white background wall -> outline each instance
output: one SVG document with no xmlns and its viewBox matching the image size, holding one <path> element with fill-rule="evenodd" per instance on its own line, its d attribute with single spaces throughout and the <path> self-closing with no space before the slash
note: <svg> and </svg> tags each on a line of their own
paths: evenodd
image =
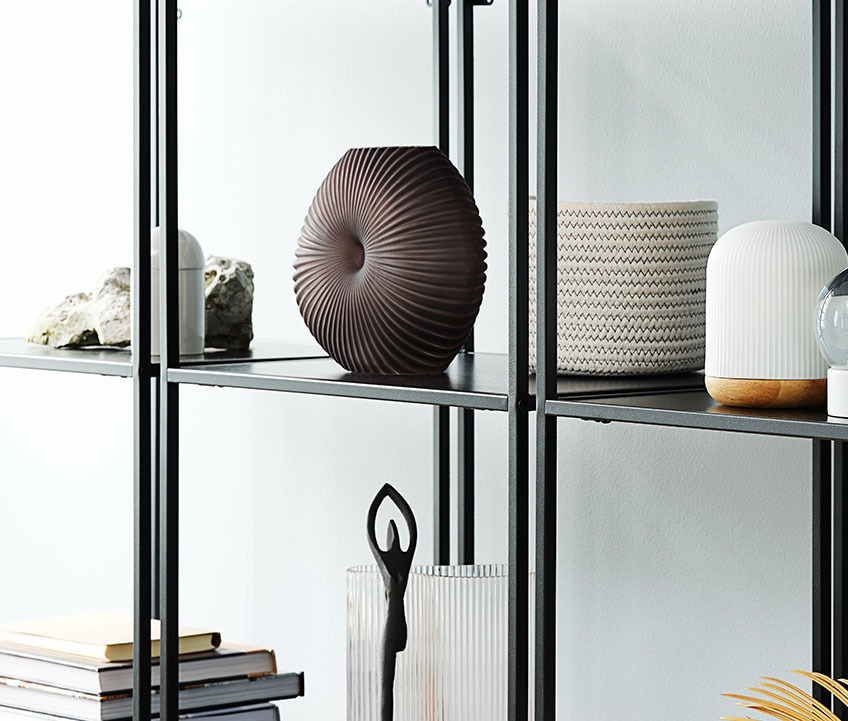
<svg viewBox="0 0 848 721">
<path fill-rule="evenodd" d="M 720 692 L 741 689 L 759 676 L 810 665 L 810 443 L 726 434 L 560 421 L 560 718 L 714 718 L 734 710 Z M 207 252 L 246 258 L 256 270 L 255 328 L 258 338 L 307 340 L 292 294 L 291 265 L 300 224 L 322 176 L 348 146 L 432 143 L 430 14 L 423 0 L 293 2 L 265 0 L 183 0 L 181 27 L 180 224 L 197 235 Z M 275 646 L 281 667 L 306 670 L 309 696 L 283 706 L 288 719 L 344 718 L 345 567 L 370 561 L 362 527 L 369 500 L 384 481 L 394 482 L 415 508 L 424 537 L 418 561 L 430 561 L 431 409 L 361 401 L 188 387 L 182 389 L 182 619 L 220 628 L 226 637 Z M 721 230 L 754 218 L 810 216 L 810 8 L 803 1 L 639 0 L 629 3 L 576 1 L 562 4 L 560 198 L 599 200 L 718 199 Z M 0 289 L 0 336 L 19 336 L 43 306 L 91 285 L 103 270 L 131 259 L 132 207 L 131 2 L 42 0 L 35 5 L 0 0 L 0 212 L 5 273 Z M 0 369 L 0 547 L 4 556 L 0 618 L 7 620 L 93 608 L 131 609 L 131 387 L 123 380 Z M 489 277 L 477 335 L 480 350 L 506 350 L 507 1 L 477 11 L 477 196 L 489 240 Z M 478 414 L 479 561 L 506 560 L 506 422 L 499 414 Z"/>
</svg>

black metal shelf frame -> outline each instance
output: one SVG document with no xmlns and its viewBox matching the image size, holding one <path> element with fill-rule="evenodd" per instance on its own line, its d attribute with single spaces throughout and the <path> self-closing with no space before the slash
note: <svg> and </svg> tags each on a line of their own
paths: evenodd
<svg viewBox="0 0 848 721">
<path fill-rule="evenodd" d="M 665 394 L 625 395 L 600 399 L 565 399 L 549 400 L 545 406 L 545 415 L 554 418 L 561 417 L 604 422 L 620 422 L 787 437 L 836 442 L 848 441 L 848 424 L 836 419 L 829 419 L 823 409 L 790 410 L 786 411 L 733 408 L 719 404 L 704 391 L 675 392 Z"/>
<path fill-rule="evenodd" d="M 162 620 L 161 671 L 161 714 L 164 721 L 177 720 L 178 530 L 178 460 L 179 388 L 181 382 L 205 383 L 218 377 L 222 384 L 262 388 L 261 371 L 246 382 L 244 368 L 182 367 L 178 354 L 177 309 L 177 13 L 176 0 L 158 0 L 156 19 L 157 77 L 157 104 L 156 129 L 158 206 L 155 213 L 162 231 L 161 278 L 161 380 L 158 387 L 158 446 L 153 454 L 157 462 L 152 468 L 146 446 L 154 429 L 145 403 L 144 380 L 150 381 L 141 362 L 133 366 L 136 383 L 136 474 L 153 476 L 158 508 L 152 523 L 158 523 L 157 539 L 151 537 L 152 501 L 149 483 L 136 482 L 136 648 L 146 648 L 150 638 L 141 631 L 152 613 Z M 274 389 L 417 402 L 434 403 L 435 505 L 434 551 L 436 563 L 450 563 L 449 532 L 449 405 L 463 406 L 459 419 L 459 563 L 473 563 L 474 437 L 472 408 L 491 406 L 485 394 L 463 396 L 417 386 L 385 390 L 383 384 L 329 382 L 313 386 L 314 379 L 297 378 L 287 387 L 277 379 Z M 519 517 L 510 517 L 510 558 L 525 570 L 518 577 L 526 579 L 526 502 L 529 477 L 526 461 L 527 316 L 525 311 L 510 328 L 519 340 L 510 347 L 508 397 L 496 396 L 497 409 L 510 412 L 510 447 L 523 443 L 523 452 L 510 455 L 510 489 L 519 489 Z M 491 3 L 459 0 L 460 129 L 461 163 L 469 182 L 473 182 L 473 5 Z M 448 92 L 448 0 L 433 0 L 437 144 L 446 155 L 449 151 Z M 136 157 L 141 195 L 150 185 L 150 77 L 137 68 Z M 136 0 L 136 64 L 150 68 L 150 0 Z M 519 641 L 510 645 L 510 677 L 515 667 L 526 669 L 517 686 L 526 703 L 527 609 L 518 625 L 511 626 Z M 137 659 L 134 698 L 148 697 L 141 690 L 149 687 L 150 659 Z M 524 251 L 517 256 L 526 279 L 527 183 L 520 191 L 524 208 L 522 218 L 513 217 L 513 226 L 522 227 Z M 136 267 L 149 279 L 146 232 L 136 235 Z M 152 215 L 149 204 L 137 191 L 137 226 L 149 228 Z M 134 718 L 138 721 L 149 719 L 149 700 L 135 702 Z M 149 318 L 139 317 L 135 328 L 138 339 L 149 335 Z M 148 306 L 143 287 L 134 287 L 135 304 Z M 150 546 L 155 543 L 158 572 L 151 573 Z M 525 141 L 520 157 L 525 167 L 530 153 Z M 158 595 L 151 606 L 148 590 L 158 585 Z M 473 337 L 469 337 L 464 350 L 470 355 L 473 350 Z M 512 421 L 513 416 L 525 418 L 523 430 Z M 526 72 L 522 72 L 525 90 L 524 113 L 526 117 Z M 519 383 L 512 377 L 525 365 Z M 516 242 L 511 238 L 511 256 Z"/>
<path fill-rule="evenodd" d="M 842 635 L 844 612 L 845 540 L 842 534 L 844 509 L 836 505 L 834 495 L 835 486 L 844 487 L 843 463 L 833 464 L 844 455 L 844 443 L 814 440 L 812 446 L 812 668 L 841 678 L 844 673 L 844 644 L 837 641 L 837 630 Z M 837 57 L 835 64 L 832 55 L 833 38 L 844 57 L 843 26 L 844 20 L 839 9 L 834 32 L 830 0 L 812 0 L 812 76 L 813 94 L 812 117 L 812 222 L 834 231 L 841 239 L 844 208 L 841 193 L 844 159 L 839 151 L 844 137 L 844 120 L 841 109 L 845 93 L 840 79 L 844 62 Z M 832 127 L 831 66 L 836 72 L 836 112 Z M 832 702 L 824 690 L 816 686 L 812 695 L 826 706 Z M 835 192 L 831 182 L 832 173 L 836 175 Z"/>
<path fill-rule="evenodd" d="M 526 718 L 528 701 L 527 648 L 528 490 L 528 414 L 535 406 L 528 376 L 527 269 L 528 125 L 528 25 L 526 1 L 510 5 L 510 352 L 506 359 L 474 353 L 470 336 L 456 365 L 471 367 L 472 381 L 453 386 L 450 372 L 445 388 L 429 380 L 387 384 L 385 380 L 339 378 L 334 372 L 290 374 L 296 363 L 275 374 L 274 367 L 281 358 L 315 359 L 316 354 L 298 351 L 263 350 L 246 361 L 219 353 L 202 359 L 180 359 L 173 351 L 176 346 L 175 262 L 177 190 L 176 157 L 176 2 L 134 0 L 135 230 L 133 300 L 133 337 L 138 339 L 135 354 L 111 350 L 59 351 L 0 340 L 0 366 L 132 377 L 134 386 L 135 483 L 134 562 L 136 650 L 149 645 L 148 617 L 163 618 L 163 718 L 176 713 L 177 540 L 179 384 L 192 383 L 426 403 L 435 406 L 434 434 L 436 527 L 435 534 L 436 559 L 449 560 L 448 535 L 449 443 L 448 407 L 459 407 L 459 544 L 457 556 L 461 564 L 474 561 L 474 409 L 507 411 L 509 418 L 509 537 L 510 581 L 509 706 L 511 719 Z M 491 3 L 458 0 L 459 162 L 468 182 L 473 185 L 473 6 Z M 159 382 L 160 364 L 150 359 L 150 273 L 147 237 L 153 219 L 163 225 L 162 318 L 164 383 Z M 434 34 L 438 144 L 446 153 L 449 147 L 447 115 L 448 91 L 446 0 L 434 4 Z M 639 378 L 612 382 L 559 379 L 559 394 L 573 398 L 659 390 Z M 143 656 L 135 658 L 134 689 L 149 688 L 150 659 Z M 149 719 L 149 694 L 135 693 L 134 719 Z M 483 356 L 483 365 L 505 361 L 495 374 L 484 370 L 482 383 L 472 378 Z M 699 386 L 699 379 L 683 378 L 671 381 L 684 389 Z M 148 192 L 154 180 L 159 192 L 154 206 Z M 157 101 L 155 118 L 150 100 L 155 87 Z"/>
<path fill-rule="evenodd" d="M 556 709 L 555 654 L 556 582 L 556 417 L 569 417 L 606 422 L 617 421 L 811 438 L 812 500 L 812 669 L 843 678 L 848 660 L 848 625 L 846 621 L 846 594 L 848 590 L 848 535 L 845 530 L 845 516 L 848 509 L 846 447 L 848 427 L 829 420 L 820 413 L 763 413 L 717 409 L 704 392 L 668 395 L 610 398 L 603 400 L 562 400 L 555 397 L 556 269 L 557 48 L 557 0 L 538 0 L 537 195 L 538 210 L 537 295 L 538 320 L 537 363 L 539 370 L 537 401 L 545 411 L 537 416 L 536 523 L 535 714 L 540 721 L 554 721 Z M 845 184 L 844 81 L 846 61 L 845 8 L 837 1 L 832 19 L 830 0 L 812 0 L 813 49 L 813 146 L 812 221 L 831 230 L 844 242 L 847 189 Z M 813 693 L 823 704 L 831 704 L 830 695 L 817 687 Z M 834 121 L 831 125 L 831 67 L 833 72 Z"/>
<path fill-rule="evenodd" d="M 347 373 L 330 358 L 300 360 L 268 361 L 252 364 L 244 363 L 182 368 L 168 371 L 168 379 L 172 382 L 348 397 L 432 405 L 436 407 L 504 411 L 508 408 L 505 382 L 506 357 L 494 354 L 460 353 L 442 376 L 414 377 L 356 374 Z"/>
<path fill-rule="evenodd" d="M 437 560 L 449 562 L 449 407 L 459 407 L 459 563 L 474 561 L 474 410 L 506 411 L 509 425 L 509 602 L 508 713 L 510 721 L 525 721 L 528 711 L 529 444 L 529 413 L 541 398 L 545 412 L 537 414 L 536 603 L 536 655 L 535 704 L 537 717 L 554 719 L 556 506 L 556 418 L 568 417 L 812 438 L 813 498 L 813 666 L 818 670 L 843 676 L 848 634 L 844 620 L 846 581 L 844 513 L 847 505 L 845 452 L 848 428 L 814 413 L 718 412 L 702 391 L 702 378 L 562 379 L 555 375 L 556 197 L 557 1 L 539 0 L 538 137 L 538 331 L 536 388 L 531 387 L 528 360 L 529 29 L 527 0 L 509 1 L 509 355 L 474 354 L 472 337 L 444 379 L 349 378 L 319 354 L 297 349 L 262 348 L 249 359 L 220 355 L 181 361 L 177 354 L 176 255 L 177 218 L 176 115 L 176 0 L 134 0 L 135 86 L 135 234 L 133 288 L 133 337 L 138 339 L 135 354 L 101 350 L 60 352 L 0 339 L 0 366 L 79 372 L 132 378 L 135 422 L 134 577 L 135 649 L 148 648 L 151 616 L 163 618 L 162 675 L 163 719 L 175 721 L 177 712 L 177 550 L 179 385 L 189 383 L 429 404 L 434 406 L 434 499 L 437 521 L 433 539 Z M 813 221 L 841 232 L 844 214 L 843 158 L 844 10 L 836 3 L 835 61 L 834 197 L 831 205 L 830 3 L 813 0 L 814 79 Z M 469 184 L 473 183 L 473 6 L 485 3 L 458 0 L 459 162 Z M 150 270 L 147 243 L 153 214 L 163 225 L 162 317 L 164 382 L 159 382 L 160 365 L 150 359 Z M 433 2 L 436 108 L 439 148 L 448 152 L 447 0 Z M 150 658 L 137 652 L 134 665 L 134 720 L 150 719 L 149 694 L 137 692 L 150 687 Z M 149 192 L 155 174 L 160 195 L 154 209 Z M 151 91 L 158 89 L 156 121 L 152 121 Z M 153 172 L 153 146 L 158 150 L 158 168 Z"/>
<path fill-rule="evenodd" d="M 474 354 L 471 337 L 446 378 L 402 380 L 355 378 L 340 372 L 329 359 L 269 361 L 267 357 L 246 363 L 181 362 L 172 349 L 176 348 L 176 196 L 176 0 L 159 0 L 157 13 L 158 81 L 158 117 L 156 125 L 159 199 L 156 210 L 163 229 L 162 315 L 159 322 L 165 336 L 161 345 L 165 381 L 156 385 L 158 422 L 145 421 L 142 410 L 137 417 L 142 436 L 149 437 L 152 425 L 162 429 L 153 455 L 159 463 L 148 472 L 156 476 L 153 497 L 137 485 L 136 503 L 140 513 L 136 536 L 138 598 L 147 586 L 158 590 L 148 611 L 163 620 L 162 673 L 163 719 L 171 721 L 176 715 L 177 538 L 179 385 L 186 383 L 426 403 L 434 406 L 434 502 L 436 507 L 435 558 L 448 563 L 449 407 L 459 407 L 459 563 L 473 562 L 473 409 L 507 411 L 509 431 L 509 601 L 508 704 L 510 721 L 527 719 L 529 694 L 528 673 L 529 470 L 528 415 L 536 403 L 530 381 L 528 336 L 529 58 L 528 6 L 526 0 L 510 2 L 509 41 L 510 140 L 509 205 L 509 355 Z M 702 378 L 693 375 L 661 379 L 557 379 L 554 374 L 540 373 L 541 393 L 574 399 L 702 388 Z M 469 182 L 473 182 L 473 6 L 482 3 L 459 1 L 460 163 Z M 447 153 L 447 0 L 433 2 L 436 104 L 439 147 Z M 138 268 L 145 262 L 146 242 L 144 234 L 137 236 Z M 141 663 L 136 689 L 145 688 L 149 664 Z M 145 524 L 145 511 L 159 521 L 154 539 Z M 141 175 L 145 170 L 143 149 L 136 158 Z M 153 572 L 146 570 L 151 561 L 145 552 L 153 544 Z M 150 113 L 139 103 L 138 114 Z M 146 719 L 141 708 L 134 718 Z M 141 459 L 137 461 L 139 471 L 145 473 Z M 140 440 L 141 458 L 147 458 Z M 137 610 L 146 619 L 145 607 Z"/>
<path fill-rule="evenodd" d="M 508 563 L 508 661 L 507 716 L 510 721 L 527 721 L 529 705 L 529 588 L 529 417 L 531 403 L 529 392 L 529 154 L 529 25 L 527 0 L 509 0 L 508 72 L 509 80 L 509 320 L 508 494 L 509 498 Z"/>
<path fill-rule="evenodd" d="M 134 408 L 134 585 L 133 718 L 137 721 L 145 721 L 150 718 L 151 659 L 147 651 L 150 647 L 152 606 L 151 589 L 153 584 L 152 563 L 153 549 L 152 544 L 153 446 L 152 389 L 155 385 L 153 364 L 150 357 L 151 299 L 150 294 L 151 272 L 149 246 L 151 219 L 150 189 L 152 180 L 151 157 L 151 115 L 152 21 L 150 0 L 133 0 L 134 88 L 134 240 L 132 284 L 132 336 L 135 342 L 135 351 L 132 355 L 133 400 Z"/>
<path fill-rule="evenodd" d="M 434 475 L 433 516 L 436 520 L 433 531 L 434 547 L 434 562 L 441 565 L 450 563 L 450 413 L 448 405 L 434 405 L 433 411 L 434 461 Z M 443 154 L 450 156 L 450 121 L 449 24 L 448 15 L 450 0 L 433 0 L 433 56 L 434 122 L 436 145 Z M 464 479 L 468 484 L 472 479 Z"/>
</svg>

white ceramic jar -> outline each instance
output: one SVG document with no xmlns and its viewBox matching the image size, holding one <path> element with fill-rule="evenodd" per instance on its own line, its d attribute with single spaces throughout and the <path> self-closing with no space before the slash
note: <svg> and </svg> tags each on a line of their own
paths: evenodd
<svg viewBox="0 0 848 721">
<path fill-rule="evenodd" d="M 203 353 L 205 336 L 205 260 L 203 251 L 197 239 L 190 233 L 179 230 L 179 301 L 180 323 L 180 355 L 197 355 Z M 160 232 L 158 227 L 152 231 L 151 240 L 151 354 L 160 355 Z"/>
</svg>

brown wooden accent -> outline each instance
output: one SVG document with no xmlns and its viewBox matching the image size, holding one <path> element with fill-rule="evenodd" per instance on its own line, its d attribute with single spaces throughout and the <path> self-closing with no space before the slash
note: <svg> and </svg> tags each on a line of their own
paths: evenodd
<svg viewBox="0 0 848 721">
<path fill-rule="evenodd" d="M 725 378 L 706 376 L 705 380 L 707 391 L 713 399 L 725 405 L 739 407 L 768 408 L 793 408 L 819 406 L 825 404 L 827 395 L 827 379 L 780 380 L 776 379 L 747 379 Z"/>
</svg>

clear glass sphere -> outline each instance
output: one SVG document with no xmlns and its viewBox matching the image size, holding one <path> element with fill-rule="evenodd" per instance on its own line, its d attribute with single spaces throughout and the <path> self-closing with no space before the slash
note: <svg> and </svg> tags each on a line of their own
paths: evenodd
<svg viewBox="0 0 848 721">
<path fill-rule="evenodd" d="M 816 337 L 819 348 L 831 367 L 841 369 L 848 369 L 848 267 L 832 279 L 821 292 L 816 307 Z"/>
</svg>

